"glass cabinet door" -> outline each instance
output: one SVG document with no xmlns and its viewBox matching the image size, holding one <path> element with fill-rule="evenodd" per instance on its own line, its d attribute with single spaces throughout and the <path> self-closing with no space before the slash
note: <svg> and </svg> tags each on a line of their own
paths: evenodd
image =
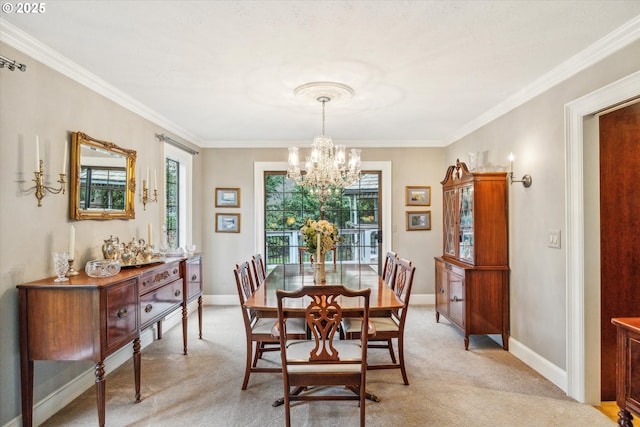
<svg viewBox="0 0 640 427">
<path fill-rule="evenodd" d="M 474 243 L 473 214 L 473 188 L 470 184 L 469 186 L 460 187 L 460 196 L 459 200 L 460 204 L 459 235 L 459 258 L 469 261 L 473 261 L 474 253 L 473 247 Z"/>
<path fill-rule="evenodd" d="M 456 243 L 456 204 L 457 200 L 456 195 L 456 191 L 452 189 L 444 192 L 444 253 L 455 257 Z"/>
</svg>

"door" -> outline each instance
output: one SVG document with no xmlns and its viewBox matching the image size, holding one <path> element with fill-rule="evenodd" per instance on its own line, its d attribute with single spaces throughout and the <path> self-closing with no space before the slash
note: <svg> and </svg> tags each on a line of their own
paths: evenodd
<svg viewBox="0 0 640 427">
<path fill-rule="evenodd" d="M 612 317 L 640 317 L 640 252 L 638 244 L 640 233 L 640 102 L 601 116 L 599 121 L 600 131 L 600 201 L 601 217 L 600 221 L 601 273 L 601 400 L 612 401 L 616 399 L 616 329 L 611 323 Z"/>
</svg>

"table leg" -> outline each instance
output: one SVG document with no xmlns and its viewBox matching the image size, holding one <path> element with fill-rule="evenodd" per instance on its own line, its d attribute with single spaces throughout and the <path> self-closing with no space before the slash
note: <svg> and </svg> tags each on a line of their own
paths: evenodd
<svg viewBox="0 0 640 427">
<path fill-rule="evenodd" d="M 199 296 L 198 301 L 198 313 L 199 333 L 199 339 L 202 339 L 202 317 L 203 313 L 202 308 L 202 303 L 203 301 L 202 296 Z"/>
<path fill-rule="evenodd" d="M 31 427 L 33 420 L 33 384 L 34 362 L 21 354 L 21 388 L 22 410 L 22 425 L 25 427 Z"/>
<path fill-rule="evenodd" d="M 183 354 L 187 356 L 188 350 L 187 345 L 188 347 L 187 339 L 188 331 L 187 306 L 186 302 L 183 302 L 182 307 L 182 322 L 183 344 Z"/>
<path fill-rule="evenodd" d="M 134 370 L 135 392 L 135 402 L 137 403 L 141 401 L 141 394 L 140 390 L 141 378 L 141 354 L 140 350 L 141 346 L 140 341 L 140 337 L 134 339 L 133 344 L 133 358 Z"/>
<path fill-rule="evenodd" d="M 104 361 L 99 361 L 95 366 L 95 381 L 96 389 L 97 405 L 99 422 L 99 426 L 104 427 L 106 423 L 105 422 L 105 408 L 106 400 L 104 371 Z"/>
</svg>

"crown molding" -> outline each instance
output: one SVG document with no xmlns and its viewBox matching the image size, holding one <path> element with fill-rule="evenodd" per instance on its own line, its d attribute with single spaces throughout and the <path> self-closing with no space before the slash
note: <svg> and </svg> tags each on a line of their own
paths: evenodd
<svg viewBox="0 0 640 427">
<path fill-rule="evenodd" d="M 216 140 L 204 141 L 201 148 L 279 148 L 298 147 L 303 148 L 311 146 L 312 140 L 293 141 L 273 140 Z M 447 146 L 442 141 L 424 140 L 396 140 L 392 141 L 388 140 L 334 140 L 334 144 L 338 143 L 346 145 L 347 149 L 356 147 L 363 148 L 439 148 Z"/>
<path fill-rule="evenodd" d="M 202 141 L 197 137 L 178 125 L 133 98 L 124 92 L 116 88 L 63 55 L 4 20 L 0 19 L 0 41 L 4 42 L 16 49 L 60 73 L 123 107 L 174 134 L 181 137 L 198 146 L 202 146 Z"/>
<path fill-rule="evenodd" d="M 627 23 L 610 33 L 579 53 L 570 58 L 505 100 L 476 118 L 458 130 L 447 140 L 445 145 L 449 145 L 514 109 L 530 100 L 556 85 L 580 72 L 630 44 L 640 39 L 640 14 Z"/>
</svg>

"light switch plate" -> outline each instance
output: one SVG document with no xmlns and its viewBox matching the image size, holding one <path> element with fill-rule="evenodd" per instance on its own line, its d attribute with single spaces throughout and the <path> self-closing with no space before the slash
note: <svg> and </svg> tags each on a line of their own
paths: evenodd
<svg viewBox="0 0 640 427">
<path fill-rule="evenodd" d="M 552 248 L 556 248 L 560 249 L 561 247 L 561 230 L 549 230 L 548 245 L 548 247 Z"/>
</svg>

